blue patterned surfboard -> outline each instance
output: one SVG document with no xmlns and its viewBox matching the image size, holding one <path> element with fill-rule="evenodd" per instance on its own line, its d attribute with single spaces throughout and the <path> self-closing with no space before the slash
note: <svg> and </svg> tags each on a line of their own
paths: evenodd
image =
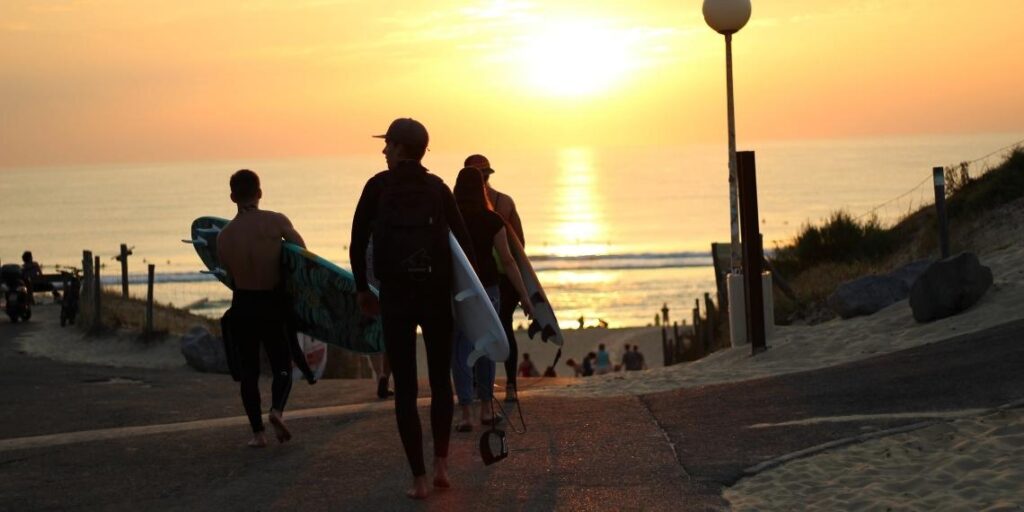
<svg viewBox="0 0 1024 512">
<path fill-rule="evenodd" d="M 374 353 L 383 352 L 384 348 L 382 329 L 379 318 L 371 319 L 363 316 L 357 304 L 355 282 L 352 273 L 343 269 L 307 250 L 290 243 L 284 243 L 282 255 L 283 279 L 286 292 L 292 300 L 293 310 L 297 318 L 299 331 L 325 342 L 360 353 Z"/>
</svg>

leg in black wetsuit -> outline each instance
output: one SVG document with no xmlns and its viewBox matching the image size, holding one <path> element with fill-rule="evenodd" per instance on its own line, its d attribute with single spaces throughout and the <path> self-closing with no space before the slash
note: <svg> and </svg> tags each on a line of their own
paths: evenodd
<svg viewBox="0 0 1024 512">
<path fill-rule="evenodd" d="M 514 390 L 516 386 L 518 355 L 518 349 L 513 327 L 513 317 L 516 307 L 519 303 L 519 296 L 514 287 L 507 277 L 502 275 L 499 283 L 500 291 L 499 318 L 507 336 L 509 348 L 509 357 L 504 363 L 507 379 L 507 387 Z"/>
<path fill-rule="evenodd" d="M 381 315 L 387 355 L 390 363 L 395 387 L 395 411 L 400 437 L 414 477 L 423 476 L 426 472 L 422 444 L 422 429 L 416 405 L 418 390 L 416 355 L 416 325 L 422 326 L 426 350 L 431 394 L 431 424 L 435 457 L 447 458 L 454 406 L 450 376 L 453 324 L 449 290 L 390 286 L 384 283 L 381 289 Z"/>
<path fill-rule="evenodd" d="M 272 409 L 283 413 L 292 386 L 291 369 L 291 360 L 279 296 L 277 292 L 236 290 L 233 295 L 231 316 L 233 336 L 237 341 L 241 371 L 241 397 L 253 432 L 262 432 L 265 428 L 262 419 L 261 399 L 258 384 L 260 369 L 259 347 L 262 343 L 269 359 L 273 373 L 272 392 Z"/>
</svg>

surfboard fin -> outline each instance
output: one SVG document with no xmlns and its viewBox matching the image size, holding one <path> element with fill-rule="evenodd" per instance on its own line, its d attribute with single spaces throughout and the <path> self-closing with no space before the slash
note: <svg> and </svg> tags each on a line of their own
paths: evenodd
<svg viewBox="0 0 1024 512">
<path fill-rule="evenodd" d="M 542 329 L 538 321 L 534 320 L 529 326 L 527 331 L 529 339 L 533 339 L 537 333 L 541 331 Z"/>
<path fill-rule="evenodd" d="M 552 338 L 556 337 L 556 333 L 553 327 L 549 324 L 545 325 L 542 331 L 542 341 L 547 342 Z"/>
<path fill-rule="evenodd" d="M 198 228 L 194 230 L 198 233 L 205 234 L 215 234 L 220 233 L 221 229 L 220 227 L 212 227 L 210 228 Z"/>
<path fill-rule="evenodd" d="M 187 239 L 180 240 L 184 243 L 191 244 L 197 247 L 207 247 L 208 243 L 205 239 L 197 238 L 198 239 L 186 240 Z"/>
<path fill-rule="evenodd" d="M 457 293 L 453 299 L 457 302 L 462 302 L 476 295 L 476 292 L 472 289 L 467 289 Z"/>
</svg>

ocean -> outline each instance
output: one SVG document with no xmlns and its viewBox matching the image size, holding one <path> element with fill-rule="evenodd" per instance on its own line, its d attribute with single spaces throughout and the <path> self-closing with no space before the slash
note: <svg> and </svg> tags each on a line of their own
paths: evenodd
<svg viewBox="0 0 1024 512">
<path fill-rule="evenodd" d="M 611 327 L 646 326 L 665 304 L 676 318 L 686 318 L 694 300 L 715 289 L 709 243 L 730 240 L 726 147 L 722 144 L 681 146 L 676 148 L 604 148 L 570 147 L 547 151 L 484 150 L 496 172 L 490 179 L 496 188 L 514 197 L 525 227 L 526 248 L 563 326 L 596 325 L 602 321 Z M 156 264 L 156 299 L 215 317 L 227 306 L 228 289 L 198 271 L 203 267 L 190 245 L 184 244 L 192 219 L 205 215 L 233 217 L 227 182 L 232 171 L 248 167 L 260 174 L 264 191 L 263 208 L 287 213 L 311 250 L 347 269 L 352 213 L 366 179 L 385 167 L 382 154 L 330 158 L 129 164 L 0 169 L 0 261 L 17 262 L 23 250 L 31 250 L 48 273 L 56 266 L 80 266 L 83 249 L 102 257 L 106 285 L 119 288 L 119 263 L 113 260 L 123 242 L 134 248 L 129 264 L 131 294 L 144 297 L 146 264 Z M 756 150 L 761 228 L 767 249 L 789 241 L 806 222 L 817 222 L 841 208 L 856 216 L 875 215 L 886 224 L 933 200 L 931 168 L 975 160 L 1023 139 L 1024 133 L 939 135 L 740 144 L 740 149 Z M 423 163 L 451 186 L 465 155 L 429 152 Z M 999 161 L 999 152 L 972 165 L 974 174 Z"/>
</svg>

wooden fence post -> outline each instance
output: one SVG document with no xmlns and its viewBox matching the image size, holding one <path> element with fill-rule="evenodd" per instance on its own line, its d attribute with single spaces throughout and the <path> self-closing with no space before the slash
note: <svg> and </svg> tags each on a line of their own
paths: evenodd
<svg viewBox="0 0 1024 512">
<path fill-rule="evenodd" d="M 120 262 L 121 266 L 122 290 L 122 296 L 125 300 L 129 298 L 128 271 L 128 256 L 132 254 L 132 251 L 128 249 L 127 244 L 122 243 L 120 246 L 120 252 L 116 259 Z"/>
<path fill-rule="evenodd" d="M 154 301 L 154 288 L 155 264 L 149 264 L 148 267 L 147 293 L 147 297 L 145 319 L 145 333 L 147 336 L 152 334 L 154 329 L 153 323 Z"/>
<path fill-rule="evenodd" d="M 87 250 L 83 250 L 82 267 L 83 272 L 82 279 L 82 287 L 80 299 L 80 313 L 83 321 L 87 326 L 90 321 L 90 315 L 92 311 L 88 308 L 91 304 L 93 289 L 93 259 L 92 252 Z"/>
<path fill-rule="evenodd" d="M 718 324 L 717 321 L 715 308 L 709 293 L 705 293 L 704 296 L 706 316 L 707 332 L 707 338 L 708 346 L 715 347 L 715 330 Z"/>
<path fill-rule="evenodd" d="M 101 272 L 100 257 L 95 255 L 94 259 L 93 280 L 94 284 L 93 289 L 94 318 L 93 325 L 93 330 L 102 327 L 102 312 L 101 301 L 102 293 Z"/>
</svg>

